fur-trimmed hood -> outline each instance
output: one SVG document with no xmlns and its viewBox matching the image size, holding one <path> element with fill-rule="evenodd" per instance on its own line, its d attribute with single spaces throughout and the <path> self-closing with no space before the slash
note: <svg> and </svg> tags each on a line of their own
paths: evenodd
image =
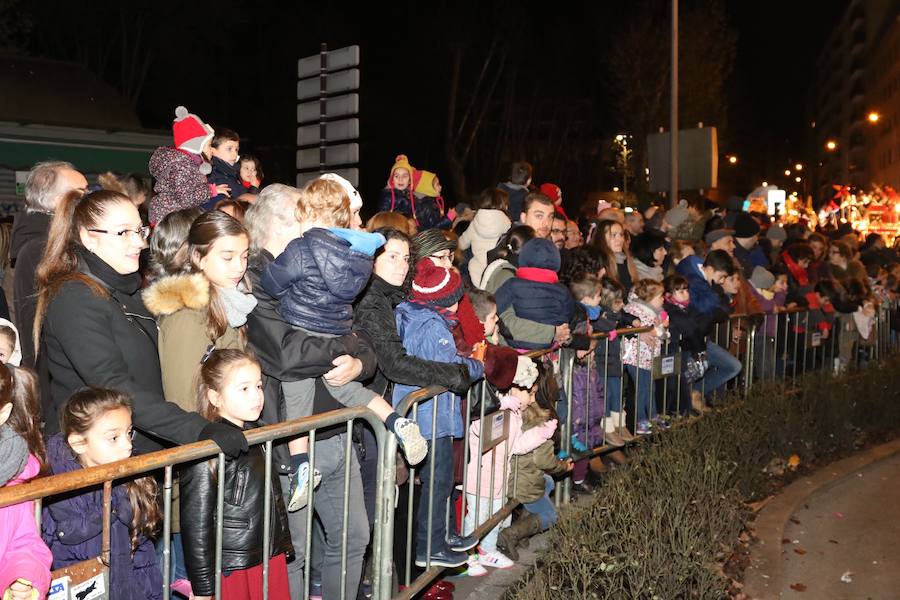
<svg viewBox="0 0 900 600">
<path fill-rule="evenodd" d="M 184 308 L 196 310 L 204 309 L 209 305 L 210 297 L 210 282 L 201 272 L 194 274 L 174 275 L 158 280 L 143 292 L 144 304 L 151 313 L 158 317 L 172 314 Z"/>
</svg>

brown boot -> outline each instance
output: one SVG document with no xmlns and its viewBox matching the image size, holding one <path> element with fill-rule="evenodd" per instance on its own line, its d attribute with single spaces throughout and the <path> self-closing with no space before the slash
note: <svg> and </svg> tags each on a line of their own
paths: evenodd
<svg viewBox="0 0 900 600">
<path fill-rule="evenodd" d="M 622 426 L 617 427 L 615 432 L 619 435 L 621 439 L 627 443 L 635 441 L 637 439 L 630 431 L 626 426 L 622 425 Z"/>
<path fill-rule="evenodd" d="M 623 438 L 619 433 L 614 431 L 604 433 L 604 438 L 605 444 L 610 446 L 617 447 L 621 447 L 626 445 L 626 442 Z"/>
<path fill-rule="evenodd" d="M 705 403 L 703 396 L 701 392 L 697 390 L 691 390 L 691 405 L 693 410 L 698 413 L 705 413 L 710 411 L 710 409 Z"/>
<path fill-rule="evenodd" d="M 624 465 L 628 463 L 627 458 L 623 452 L 618 450 L 612 452 L 607 455 L 612 461 L 619 465 Z"/>
<path fill-rule="evenodd" d="M 605 473 L 608 469 L 600 456 L 591 459 L 589 463 L 589 467 L 591 471 L 595 474 L 599 475 Z"/>
<path fill-rule="evenodd" d="M 542 531 L 540 519 L 537 515 L 526 512 L 523 517 L 516 521 L 511 526 L 504 529 L 499 533 L 497 543 L 497 548 L 513 561 L 519 560 L 519 555 L 517 549 L 518 543 L 520 539 L 528 538 Z"/>
</svg>

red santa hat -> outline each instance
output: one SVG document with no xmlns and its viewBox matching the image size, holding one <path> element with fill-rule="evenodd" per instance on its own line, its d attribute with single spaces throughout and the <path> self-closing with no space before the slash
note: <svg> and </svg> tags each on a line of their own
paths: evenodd
<svg viewBox="0 0 900 600">
<path fill-rule="evenodd" d="M 209 125 L 204 123 L 197 115 L 192 114 L 183 106 L 178 106 L 175 111 L 175 119 L 173 123 L 173 135 L 175 148 L 197 155 L 202 155 L 202 151 L 207 142 L 213 138 L 214 130 Z"/>
<path fill-rule="evenodd" d="M 412 297 L 418 301 L 445 308 L 457 303 L 463 295 L 463 289 L 461 277 L 455 270 L 435 265 L 432 260 L 426 258 L 418 262 L 415 275 L 412 284 Z"/>
</svg>

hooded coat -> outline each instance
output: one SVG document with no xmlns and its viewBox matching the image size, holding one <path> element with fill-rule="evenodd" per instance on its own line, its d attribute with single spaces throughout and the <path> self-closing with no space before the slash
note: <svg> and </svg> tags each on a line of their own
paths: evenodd
<svg viewBox="0 0 900 600">
<path fill-rule="evenodd" d="M 155 180 L 154 193 L 149 202 L 149 222 L 155 226 L 168 213 L 187 208 L 199 207 L 210 199 L 210 188 L 205 175 L 201 173 L 202 157 L 171 147 L 159 147 L 153 153 L 148 164 L 149 171 Z"/>
<path fill-rule="evenodd" d="M 157 565 L 156 552 L 151 540 L 142 536 L 132 558 L 130 527 L 133 516 L 133 510 L 125 485 L 120 483 L 114 486 L 112 492 L 110 534 L 110 600 L 154 600 L 162 597 L 162 575 Z M 53 570 L 97 557 L 101 554 L 103 514 L 103 490 L 92 487 L 91 491 L 61 496 L 57 500 L 46 505 L 43 510 L 42 527 L 43 538 L 53 554 Z M 48 458 L 53 475 L 83 469 L 60 433 L 49 438 L 47 445 Z"/>
<path fill-rule="evenodd" d="M 551 475 L 559 475 L 567 472 L 567 462 L 556 458 L 553 440 L 547 440 L 530 452 L 520 455 L 511 455 L 508 484 L 509 494 L 523 504 L 536 501 L 544 496 L 545 490 L 544 472 Z M 535 427 L 542 425 L 548 421 L 550 417 L 549 412 L 532 403 L 523 411 L 522 424 L 523 435 Z"/>
<path fill-rule="evenodd" d="M 379 200 L 379 212 L 386 211 L 396 212 L 415 220 L 419 231 L 436 228 L 441 229 L 449 229 L 452 221 L 444 215 L 435 198 L 414 193 L 408 188 L 402 191 L 386 186 L 382 191 Z"/>
<path fill-rule="evenodd" d="M 217 349 L 244 349 L 245 344 L 238 330 L 229 326 L 217 340 L 210 339 L 207 329 L 210 295 L 210 281 L 201 273 L 186 275 L 174 275 L 159 280 L 144 291 L 144 302 L 148 310 L 159 319 L 159 363 L 161 367 L 163 390 L 167 399 L 177 404 L 186 411 L 197 411 L 196 379 L 203 358 L 212 345 Z"/>
<path fill-rule="evenodd" d="M 405 302 L 396 307 L 396 320 L 397 332 L 409 354 L 418 358 L 439 362 L 464 365 L 468 369 L 470 380 L 476 380 L 482 377 L 484 368 L 480 361 L 459 356 L 452 331 L 452 325 L 442 314 L 427 306 L 411 302 Z M 443 437 L 463 437 L 463 425 L 460 401 L 460 396 L 448 390 L 431 399 L 418 404 L 417 422 L 423 437 L 430 438 L 432 434 L 432 411 L 437 410 L 435 439 Z M 419 386 L 395 384 L 392 399 L 393 406 L 397 407 L 406 395 L 417 390 Z"/>
<path fill-rule="evenodd" d="M 478 209 L 470 225 L 459 238 L 459 249 L 465 250 L 471 247 L 472 257 L 468 263 L 468 271 L 472 282 L 480 282 L 483 273 L 487 265 L 487 253 L 496 247 L 500 238 L 512 225 L 510 220 L 502 210 L 490 209 Z"/>
<path fill-rule="evenodd" d="M 283 252 L 263 270 L 260 282 L 269 294 L 280 299 L 280 310 L 284 319 L 291 324 L 314 332 L 337 335 L 350 334 L 353 322 L 353 302 L 366 285 L 373 271 L 373 259 L 371 255 L 353 248 L 351 242 L 326 229 L 313 228 L 300 237 L 291 241 Z"/>
</svg>

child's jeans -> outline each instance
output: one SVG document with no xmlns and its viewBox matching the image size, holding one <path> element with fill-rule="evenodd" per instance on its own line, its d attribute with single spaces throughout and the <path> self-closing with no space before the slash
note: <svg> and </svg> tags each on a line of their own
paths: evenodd
<svg viewBox="0 0 900 600">
<path fill-rule="evenodd" d="M 549 475 L 544 473 L 545 487 L 545 491 L 543 497 L 535 501 L 523 505 L 527 511 L 538 516 L 541 522 L 542 531 L 545 531 L 555 524 L 557 520 L 557 514 L 553 503 L 549 497 L 555 486 L 553 478 Z"/>
<path fill-rule="evenodd" d="M 488 520 L 493 514 L 497 512 L 504 506 L 503 498 L 496 498 L 478 497 L 474 494 L 466 493 L 466 512 L 464 522 L 464 535 L 467 536 L 472 534 L 476 528 Z M 492 552 L 497 550 L 496 542 L 501 527 L 508 527 L 512 518 L 508 516 L 505 520 L 492 529 L 481 539 L 480 548 L 486 552 Z M 476 501 L 478 514 L 476 524 Z"/>
<path fill-rule="evenodd" d="M 621 412 L 621 377 L 606 376 L 606 393 L 604 394 L 605 406 L 605 416 L 610 416 L 610 412 Z"/>
<path fill-rule="evenodd" d="M 636 417 L 638 421 L 649 421 L 657 415 L 655 404 L 652 394 L 652 374 L 650 370 L 638 368 L 633 365 L 625 365 L 629 375 L 635 383 L 636 411 Z"/>
<path fill-rule="evenodd" d="M 430 447 L 426 459 L 416 471 L 422 483 L 421 498 L 417 514 L 416 531 L 416 547 L 418 556 L 426 556 L 428 536 L 431 533 L 431 555 L 448 549 L 446 540 L 447 526 L 447 510 L 449 499 L 453 491 L 454 477 L 454 463 L 452 447 L 452 438 L 448 436 L 428 441 Z M 429 510 L 428 494 L 430 493 L 431 469 L 432 461 L 434 466 L 432 523 L 429 530 Z"/>
</svg>

